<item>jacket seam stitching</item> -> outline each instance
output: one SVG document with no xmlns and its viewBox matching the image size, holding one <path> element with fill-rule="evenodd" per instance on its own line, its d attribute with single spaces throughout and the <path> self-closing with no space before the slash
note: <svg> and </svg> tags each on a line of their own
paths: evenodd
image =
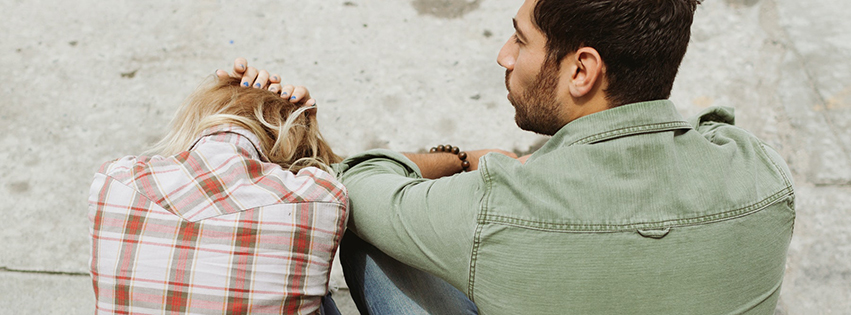
<svg viewBox="0 0 851 315">
<path fill-rule="evenodd" d="M 467 295 L 470 300 L 475 303 L 474 291 L 476 267 L 478 251 L 481 243 L 481 235 L 484 224 L 487 222 L 487 213 L 488 203 L 492 189 L 492 180 L 487 168 L 487 163 L 484 159 L 480 169 L 485 185 L 484 197 L 476 221 L 476 229 L 474 234 L 473 245 L 470 258 L 468 281 Z"/>
<path fill-rule="evenodd" d="M 499 215 L 488 215 L 485 220 L 489 223 L 497 223 L 510 225 L 520 227 L 542 230 L 568 232 L 621 232 L 644 228 L 678 227 L 698 225 L 726 220 L 751 214 L 764 209 L 773 204 L 783 197 L 790 195 L 792 191 L 788 186 L 777 192 L 756 203 L 743 207 L 720 213 L 690 218 L 669 220 L 654 222 L 647 222 L 616 225 L 606 224 L 579 224 L 547 222 L 516 218 Z"/>
<path fill-rule="evenodd" d="M 786 185 L 788 189 L 792 191 L 791 197 L 787 203 L 789 207 L 793 212 L 793 218 L 794 216 L 795 203 L 794 188 L 791 181 L 772 157 L 767 152 L 765 148 L 765 144 L 762 140 L 758 140 L 759 148 L 763 154 L 772 164 L 776 172 L 780 173 L 781 177 L 783 178 Z M 793 222 L 793 230 L 794 228 L 794 220 Z"/>
<path fill-rule="evenodd" d="M 782 176 L 787 187 L 790 188 L 792 187 L 792 183 L 786 175 L 777 164 L 771 156 L 767 153 L 765 149 L 763 141 L 759 141 L 759 147 L 763 154 L 763 155 L 767 157 L 768 159 L 772 164 L 776 172 L 777 172 Z"/>
<path fill-rule="evenodd" d="M 646 132 L 659 131 L 675 127 L 684 127 L 692 129 L 692 125 L 687 122 L 681 121 L 677 121 L 673 122 L 659 123 L 626 127 L 603 132 L 585 137 L 568 144 L 568 146 L 579 144 L 585 144 L 593 142 L 605 140 L 622 136 Z"/>
</svg>

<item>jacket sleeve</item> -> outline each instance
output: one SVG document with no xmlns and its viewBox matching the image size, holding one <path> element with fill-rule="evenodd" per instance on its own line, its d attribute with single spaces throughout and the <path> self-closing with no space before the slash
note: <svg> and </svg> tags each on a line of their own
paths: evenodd
<svg viewBox="0 0 851 315">
<path fill-rule="evenodd" d="M 456 287 L 466 287 L 477 214 L 481 206 L 484 193 L 484 181 L 477 170 L 435 180 L 423 179 L 417 166 L 401 154 L 386 150 L 373 150 L 348 158 L 337 166 L 343 184 L 347 187 L 351 203 L 351 214 L 348 226 L 359 236 L 395 259 L 443 278 Z"/>
</svg>

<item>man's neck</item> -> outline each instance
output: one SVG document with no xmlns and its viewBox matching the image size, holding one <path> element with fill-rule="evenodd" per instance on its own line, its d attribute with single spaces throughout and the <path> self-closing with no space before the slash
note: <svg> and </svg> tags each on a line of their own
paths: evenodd
<svg viewBox="0 0 851 315">
<path fill-rule="evenodd" d="M 601 93 L 593 95 L 595 96 L 586 100 L 577 102 L 570 105 L 571 109 L 567 113 L 568 115 L 567 120 L 568 124 L 569 122 L 582 117 L 596 113 L 612 108 L 611 104 Z"/>
</svg>

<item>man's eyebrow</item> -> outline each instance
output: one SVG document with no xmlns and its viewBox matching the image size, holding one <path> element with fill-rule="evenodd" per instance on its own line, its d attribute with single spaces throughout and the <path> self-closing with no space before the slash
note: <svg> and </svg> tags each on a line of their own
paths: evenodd
<svg viewBox="0 0 851 315">
<path fill-rule="evenodd" d="M 515 18 L 512 18 L 513 25 L 515 29 L 517 35 L 521 40 L 522 41 L 526 42 L 526 39 L 522 32 L 518 26 L 518 25 Z"/>
</svg>

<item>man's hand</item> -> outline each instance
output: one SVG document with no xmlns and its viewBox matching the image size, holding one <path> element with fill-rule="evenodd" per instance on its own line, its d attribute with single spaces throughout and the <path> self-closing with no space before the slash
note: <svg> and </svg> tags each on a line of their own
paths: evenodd
<svg viewBox="0 0 851 315">
<path fill-rule="evenodd" d="M 217 70 L 216 74 L 218 78 L 223 79 L 230 77 L 237 78 L 241 78 L 241 86 L 246 87 L 265 89 L 278 94 L 283 98 L 287 98 L 291 102 L 295 104 L 311 106 L 316 104 L 316 100 L 310 97 L 309 92 L 305 86 L 280 85 L 281 77 L 276 74 L 271 74 L 265 70 L 257 70 L 256 68 L 248 66 L 247 59 L 239 57 L 234 60 L 233 71 L 229 74 L 223 70 Z"/>
</svg>

